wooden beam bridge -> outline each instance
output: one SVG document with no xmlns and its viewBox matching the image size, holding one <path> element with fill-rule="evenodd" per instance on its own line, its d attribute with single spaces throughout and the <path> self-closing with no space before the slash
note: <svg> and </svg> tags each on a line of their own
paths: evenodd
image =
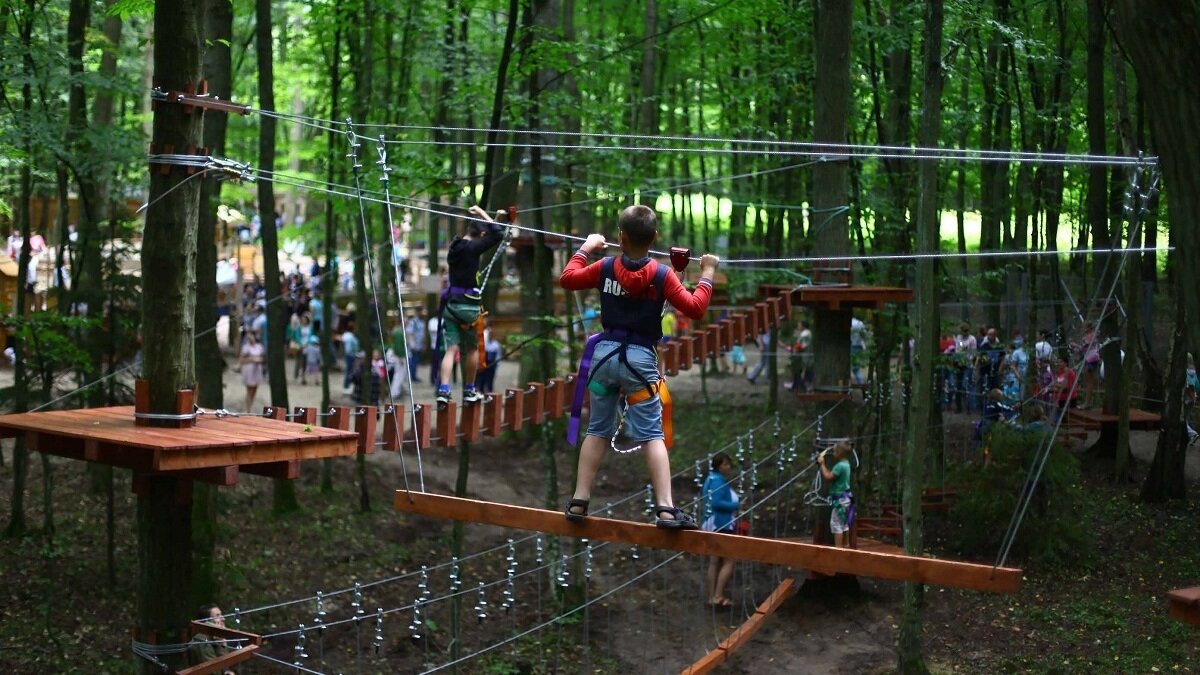
<svg viewBox="0 0 1200 675">
<path fill-rule="evenodd" d="M 1019 589 L 1022 571 L 1018 569 L 834 547 L 772 539 L 699 531 L 673 531 L 642 523 L 592 516 L 580 522 L 568 522 L 561 512 L 426 493 L 398 490 L 395 496 L 395 507 L 398 511 L 544 533 L 600 540 L 795 567 L 827 574 L 846 573 L 862 576 L 1013 594 Z"/>
</svg>

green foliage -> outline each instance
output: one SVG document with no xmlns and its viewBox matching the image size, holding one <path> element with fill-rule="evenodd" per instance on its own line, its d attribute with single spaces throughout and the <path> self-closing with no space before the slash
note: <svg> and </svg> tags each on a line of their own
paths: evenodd
<svg viewBox="0 0 1200 675">
<path fill-rule="evenodd" d="M 959 470 L 953 480 L 959 491 L 959 501 L 951 511 L 951 518 L 956 526 L 955 543 L 966 552 L 993 555 L 998 551 L 1030 472 L 1030 468 L 1039 457 L 1044 441 L 1043 433 L 1024 431 L 1001 425 L 994 427 L 983 443 L 990 445 L 990 463 L 972 464 Z M 1054 444 L 1051 449 L 1011 552 L 1041 565 L 1083 562 L 1091 555 L 1093 543 L 1081 518 L 1084 498 L 1078 460 L 1058 444 Z"/>
<path fill-rule="evenodd" d="M 107 14 L 111 16 L 118 16 L 123 20 L 127 20 L 133 17 L 149 18 L 153 16 L 154 10 L 154 0 L 116 0 L 107 10 Z"/>
</svg>

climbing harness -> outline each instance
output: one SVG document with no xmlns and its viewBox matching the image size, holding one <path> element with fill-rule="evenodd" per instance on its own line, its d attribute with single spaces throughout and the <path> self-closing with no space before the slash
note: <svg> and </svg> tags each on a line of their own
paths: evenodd
<svg viewBox="0 0 1200 675">
<path fill-rule="evenodd" d="M 674 440 L 671 419 L 672 406 L 669 392 L 663 378 L 651 383 L 628 363 L 627 350 L 630 344 L 649 348 L 658 359 L 657 342 L 626 329 L 606 329 L 588 337 L 580 360 L 567 435 L 568 441 L 574 444 L 579 440 L 584 390 L 589 390 L 600 396 L 618 393 L 592 379 L 594 372 L 615 355 L 620 364 L 640 380 L 642 388 L 634 392 L 626 392 L 616 432 L 610 442 L 613 449 L 623 453 L 635 452 L 641 445 L 628 450 L 621 450 L 616 447 L 616 438 L 623 426 L 628 406 L 635 405 L 650 400 L 655 396 L 660 396 L 663 407 L 663 424 L 664 442 L 668 448 L 673 446 Z M 618 347 L 608 353 L 593 365 L 592 362 L 596 346 L 600 341 L 612 341 L 620 343 Z M 668 269 L 660 264 L 656 270 L 652 284 L 662 290 Z M 602 262 L 603 267 L 602 278 L 611 278 L 615 258 L 609 257 Z"/>
<path fill-rule="evenodd" d="M 462 329 L 475 328 L 479 357 L 478 368 L 487 368 L 486 353 L 484 346 L 484 334 L 487 313 L 482 307 L 482 295 L 496 261 L 501 257 L 513 238 L 513 229 L 506 227 L 502 241 L 497 245 L 490 260 L 483 270 L 476 273 L 476 285 L 470 288 L 450 286 L 441 293 L 438 315 L 439 319 L 436 340 L 437 346 L 444 346 L 444 327 L 447 314 Z M 459 314 L 451 307 L 451 303 L 461 299 L 481 305 L 477 316 L 472 319 L 468 319 Z M 507 211 L 509 224 L 516 221 L 516 206 L 510 206 Z"/>
</svg>

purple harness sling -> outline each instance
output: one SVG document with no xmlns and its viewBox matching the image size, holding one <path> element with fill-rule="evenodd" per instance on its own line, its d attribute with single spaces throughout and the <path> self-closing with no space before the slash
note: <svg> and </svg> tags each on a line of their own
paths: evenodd
<svg viewBox="0 0 1200 675">
<path fill-rule="evenodd" d="M 581 425 L 582 408 L 584 395 L 589 383 L 592 360 L 596 346 L 602 337 L 604 333 L 597 333 L 590 336 L 586 342 L 580 361 L 571 408 L 571 412 L 567 434 L 568 441 L 573 444 L 577 442 Z"/>
</svg>

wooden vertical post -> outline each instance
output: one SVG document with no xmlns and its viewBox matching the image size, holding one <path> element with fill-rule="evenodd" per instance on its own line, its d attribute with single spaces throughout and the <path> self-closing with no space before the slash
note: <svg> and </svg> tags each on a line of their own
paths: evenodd
<svg viewBox="0 0 1200 675">
<path fill-rule="evenodd" d="M 782 299 L 779 295 L 768 298 L 768 314 L 771 322 L 775 327 L 779 327 L 783 320 L 783 314 L 781 309 L 782 303 Z"/>
<path fill-rule="evenodd" d="M 358 450 L 366 454 L 373 454 L 375 450 L 375 442 L 377 423 L 377 408 L 373 406 L 358 406 L 355 411 L 357 418 L 355 429 L 358 434 Z"/>
<path fill-rule="evenodd" d="M 525 392 L 521 389 L 513 389 L 511 388 L 506 390 L 506 396 L 504 404 L 505 413 L 504 416 L 504 428 L 511 431 L 518 431 L 524 426 L 524 400 Z"/>
<path fill-rule="evenodd" d="M 402 446 L 405 425 L 404 418 L 404 405 L 391 404 L 384 407 L 384 426 L 383 437 L 384 449 L 390 451 L 398 451 Z"/>
<path fill-rule="evenodd" d="M 480 420 L 481 410 L 487 402 L 485 398 L 485 403 L 473 404 L 468 404 L 463 407 L 459 424 L 463 441 L 468 442 L 474 442 L 480 438 Z"/>
<path fill-rule="evenodd" d="M 748 332 L 747 318 L 746 314 L 744 312 L 736 314 L 734 317 L 735 323 L 735 334 L 738 343 L 743 342 L 748 336 Z"/>
<path fill-rule="evenodd" d="M 573 398 L 576 386 L 584 386 L 584 384 L 577 385 L 578 379 L 576 374 L 572 373 L 567 375 L 564 381 L 564 394 L 562 402 L 562 414 L 567 415 L 571 408 L 573 402 Z"/>
<path fill-rule="evenodd" d="M 451 401 L 446 404 L 444 409 L 437 412 L 436 426 L 434 431 L 435 435 L 432 441 L 436 447 L 453 447 L 457 441 L 457 427 L 456 404 Z"/>
<path fill-rule="evenodd" d="M 493 394 L 484 402 L 483 421 L 483 433 L 488 436 L 495 437 L 500 435 L 502 428 L 504 399 L 502 395 L 497 394 Z"/>
<path fill-rule="evenodd" d="M 271 419 L 283 421 L 287 420 L 287 412 L 286 408 L 275 406 L 264 406 L 264 417 Z"/>
<path fill-rule="evenodd" d="M 546 387 L 545 383 L 529 383 L 528 397 L 528 401 L 530 412 L 530 423 L 534 425 L 539 425 L 544 422 L 546 409 L 545 401 Z"/>
<path fill-rule="evenodd" d="M 783 312 L 786 318 L 790 320 L 793 315 L 793 289 L 788 289 L 781 292 L 780 296 L 783 304 Z"/>
<path fill-rule="evenodd" d="M 315 407 L 296 406 L 293 411 L 293 416 L 292 421 L 298 423 L 312 425 L 316 423 L 316 415 L 317 411 Z"/>
<path fill-rule="evenodd" d="M 415 412 L 415 427 L 413 430 L 415 440 L 421 448 L 426 448 L 430 447 L 431 426 L 432 424 L 431 414 L 432 410 L 428 405 L 418 403 Z"/>
<path fill-rule="evenodd" d="M 327 413 L 324 426 L 330 428 L 341 430 L 349 430 L 352 408 L 344 406 L 332 406 Z"/>
<path fill-rule="evenodd" d="M 685 371 L 691 368 L 694 361 L 693 355 L 695 338 L 692 335 L 678 339 L 680 350 L 677 366 L 679 370 Z"/>
<path fill-rule="evenodd" d="M 679 356 L 680 349 L 677 342 L 672 342 L 665 346 L 660 352 L 664 365 L 665 373 L 670 376 L 674 376 L 678 374 Z"/>
<path fill-rule="evenodd" d="M 562 417 L 564 408 L 563 403 L 565 396 L 566 387 L 563 378 L 553 378 L 548 381 L 546 385 L 545 408 L 546 416 L 551 419 L 558 419 Z"/>
</svg>

